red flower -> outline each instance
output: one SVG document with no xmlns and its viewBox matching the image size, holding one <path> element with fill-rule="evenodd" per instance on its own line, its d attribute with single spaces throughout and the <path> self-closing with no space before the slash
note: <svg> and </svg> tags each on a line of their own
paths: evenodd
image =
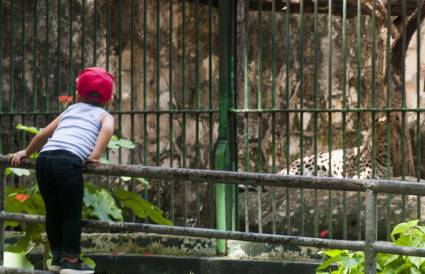
<svg viewBox="0 0 425 274">
<path fill-rule="evenodd" d="M 31 195 L 23 194 L 16 194 L 15 197 L 15 199 L 21 202 L 23 202 L 29 198 L 30 196 Z"/>
<path fill-rule="evenodd" d="M 322 230 L 321 232 L 320 230 L 319 236 L 322 238 L 327 238 L 329 234 L 328 230 Z"/>
<path fill-rule="evenodd" d="M 66 108 L 70 102 L 71 103 L 73 101 L 73 97 L 68 95 L 63 95 L 58 97 L 59 103 L 62 104 L 63 108 Z"/>
</svg>

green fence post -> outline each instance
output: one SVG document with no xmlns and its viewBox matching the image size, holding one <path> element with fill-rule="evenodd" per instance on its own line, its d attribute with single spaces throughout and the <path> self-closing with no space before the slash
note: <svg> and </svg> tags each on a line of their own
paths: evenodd
<svg viewBox="0 0 425 274">
<path fill-rule="evenodd" d="M 235 102 L 235 33 L 236 27 L 235 23 L 236 15 L 236 0 L 219 0 L 219 90 L 220 97 L 219 102 L 219 134 L 217 143 L 215 149 L 215 169 L 222 170 L 236 170 L 236 164 L 235 157 L 236 153 L 235 136 L 235 115 L 229 111 L 234 108 Z M 237 186 L 226 184 L 216 184 L 216 211 L 217 229 L 224 230 L 235 230 L 237 227 Z M 224 240 L 218 240 L 217 251 L 220 254 L 226 254 L 226 245 Z"/>
</svg>

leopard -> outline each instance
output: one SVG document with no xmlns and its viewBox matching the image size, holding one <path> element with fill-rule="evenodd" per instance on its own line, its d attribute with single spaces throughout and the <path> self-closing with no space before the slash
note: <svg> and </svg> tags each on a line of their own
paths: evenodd
<svg viewBox="0 0 425 274">
<path fill-rule="evenodd" d="M 337 149 L 330 152 L 321 152 L 317 154 L 317 158 L 313 155 L 309 155 L 294 161 L 286 168 L 277 173 L 279 175 L 292 175 L 315 176 L 327 177 L 328 176 L 339 178 L 368 179 L 379 179 L 391 177 L 392 173 L 391 163 L 387 161 L 388 156 L 387 133 L 387 124 L 385 118 L 376 119 L 376 135 L 374 144 L 373 143 L 371 130 L 368 131 L 363 145 L 345 149 L 345 164 L 344 161 L 344 149 Z M 373 144 L 375 147 L 375 164 L 374 173 L 372 168 L 373 150 Z M 328 165 L 330 160 L 331 166 Z M 315 168 L 316 161 L 316 170 Z"/>
</svg>

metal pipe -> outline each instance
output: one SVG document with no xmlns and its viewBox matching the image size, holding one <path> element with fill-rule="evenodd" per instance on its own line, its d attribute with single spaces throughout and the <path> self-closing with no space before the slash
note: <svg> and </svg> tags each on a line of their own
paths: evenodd
<svg viewBox="0 0 425 274">
<path fill-rule="evenodd" d="M 365 204 L 366 208 L 365 213 L 365 272 L 368 274 L 376 274 L 376 252 L 374 249 L 373 245 L 377 238 L 377 211 L 376 204 L 377 196 L 375 192 L 367 189 L 366 194 L 366 199 Z"/>
<path fill-rule="evenodd" d="M 244 232 L 219 230 L 213 229 L 185 227 L 157 225 L 140 223 L 124 222 L 115 222 L 92 220 L 83 220 L 83 227 L 102 229 L 117 231 L 154 233 L 159 234 L 176 235 L 196 237 L 211 238 L 233 240 L 279 244 L 316 247 L 323 248 L 329 248 L 346 249 L 360 251 L 364 251 L 364 242 L 360 241 L 335 240 L 315 238 L 294 236 Z M 44 216 L 0 212 L 0 220 L 7 220 L 30 223 L 41 223 L 45 220 Z"/>
<path fill-rule="evenodd" d="M 293 236 L 230 231 L 223 231 L 212 229 L 184 227 L 169 226 L 126 222 L 113 222 L 93 220 L 84 220 L 82 225 L 86 228 L 92 228 L 121 231 L 153 233 L 160 234 L 177 235 L 223 239 L 256 242 L 260 242 L 274 244 L 282 244 L 304 246 L 323 248 L 331 248 L 344 249 L 356 251 L 365 251 L 365 242 L 359 241 L 336 240 Z M 425 248 L 415 248 L 411 247 L 397 246 L 389 242 L 378 241 L 373 243 L 371 246 L 375 252 L 394 254 L 417 256 L 421 256 L 425 257 Z M 30 223 L 41 223 L 45 220 L 44 216 L 0 212 L 0 220 L 7 220 Z"/>
<path fill-rule="evenodd" d="M 248 172 L 238 172 L 215 170 L 206 170 L 182 168 L 171 168 L 136 165 L 102 164 L 88 164 L 85 168 L 84 172 L 88 174 L 97 174 L 113 176 L 123 176 L 142 177 L 151 179 L 178 180 L 183 180 L 195 182 L 223 183 L 230 184 L 242 184 L 258 186 L 269 186 L 295 188 L 355 191 L 363 192 L 369 189 L 381 193 L 387 193 L 425 196 L 425 184 L 422 183 L 390 180 L 356 179 L 343 178 L 321 177 L 302 176 L 269 174 Z M 19 167 L 24 168 L 34 169 L 35 165 L 35 160 L 31 159 L 25 159 Z M 0 162 L 9 167 L 9 157 L 4 155 L 0 155 Z"/>
</svg>

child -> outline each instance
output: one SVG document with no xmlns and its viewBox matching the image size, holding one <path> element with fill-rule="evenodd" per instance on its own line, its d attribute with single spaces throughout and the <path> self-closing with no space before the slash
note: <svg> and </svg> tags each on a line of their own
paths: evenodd
<svg viewBox="0 0 425 274">
<path fill-rule="evenodd" d="M 96 67 L 90 67 L 81 71 L 76 81 L 77 91 L 77 103 L 69 107 L 32 139 L 27 148 L 12 155 L 11 162 L 13 166 L 19 165 L 21 160 L 42 147 L 41 151 L 36 164 L 36 173 L 38 185 L 46 207 L 46 232 L 53 256 L 51 270 L 62 274 L 85 273 L 94 273 L 93 269 L 91 269 L 80 260 L 81 219 L 84 184 L 82 171 L 85 162 L 98 162 L 111 138 L 114 128 L 114 119 L 103 107 L 107 106 L 112 99 L 113 81 L 112 75 L 102 68 Z"/>
</svg>

